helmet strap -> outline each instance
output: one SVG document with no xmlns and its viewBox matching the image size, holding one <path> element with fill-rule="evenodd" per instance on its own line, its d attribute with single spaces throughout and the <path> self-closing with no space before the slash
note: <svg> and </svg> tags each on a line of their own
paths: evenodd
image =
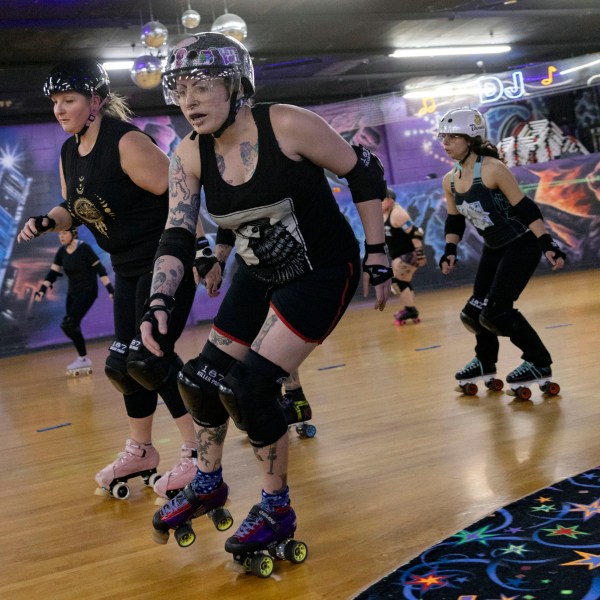
<svg viewBox="0 0 600 600">
<path fill-rule="evenodd" d="M 463 170 L 463 166 L 465 162 L 471 154 L 472 152 L 470 145 L 466 154 L 463 158 L 458 161 L 455 162 L 454 167 L 458 173 L 458 177 L 461 178 L 461 174 Z"/>
<path fill-rule="evenodd" d="M 79 146 L 81 142 L 81 138 L 88 130 L 90 125 L 95 121 L 96 117 L 102 108 L 107 102 L 110 96 L 106 96 L 100 103 L 96 109 L 91 111 L 86 122 L 84 126 L 75 136 L 76 141 L 76 145 Z M 93 99 L 95 94 L 92 94 L 92 99 Z"/>
</svg>

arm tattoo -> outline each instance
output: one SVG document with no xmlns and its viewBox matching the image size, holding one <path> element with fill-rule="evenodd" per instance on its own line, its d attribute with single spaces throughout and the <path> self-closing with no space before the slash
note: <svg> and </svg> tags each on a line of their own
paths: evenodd
<svg viewBox="0 0 600 600">
<path fill-rule="evenodd" d="M 156 262 L 151 287 L 151 291 L 153 294 L 159 292 L 167 295 L 174 296 L 180 282 L 183 277 L 183 267 L 172 268 L 168 268 L 165 263 L 166 261 L 158 259 Z"/>
<path fill-rule="evenodd" d="M 258 352 L 261 346 L 262 342 L 270 330 L 278 320 L 278 317 L 275 315 L 271 315 L 273 316 L 268 317 L 260 331 L 258 335 L 253 342 L 251 346 L 252 350 Z"/>
<path fill-rule="evenodd" d="M 190 232 L 195 233 L 196 224 L 200 205 L 200 198 L 198 193 L 193 193 L 189 188 L 187 181 L 187 176 L 182 166 L 180 156 L 174 155 L 171 160 L 169 168 L 169 188 L 170 204 L 177 202 L 176 206 L 170 206 L 169 210 L 168 223 L 173 226 L 186 227 Z"/>
</svg>

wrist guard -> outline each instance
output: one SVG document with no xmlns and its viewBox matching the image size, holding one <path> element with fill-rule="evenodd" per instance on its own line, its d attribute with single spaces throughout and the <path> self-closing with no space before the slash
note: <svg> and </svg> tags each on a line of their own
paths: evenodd
<svg viewBox="0 0 600 600">
<path fill-rule="evenodd" d="M 110 282 L 105 286 L 107 291 L 109 295 L 114 295 L 114 288 Z"/>
<path fill-rule="evenodd" d="M 155 312 L 162 311 L 167 314 L 167 324 L 170 320 L 170 318 L 175 302 L 175 298 L 161 293 L 155 293 L 150 296 L 146 302 L 144 308 L 144 314 L 140 322 L 146 321 L 151 323 L 153 331 L 153 335 L 158 336 L 160 335 L 158 331 L 158 322 L 155 316 Z M 151 302 L 158 299 L 158 300 L 162 300 L 165 304 L 150 306 Z"/>
<path fill-rule="evenodd" d="M 36 237 L 43 233 L 53 229 L 56 227 L 56 221 L 52 218 L 50 218 L 47 214 L 45 215 L 36 216 L 28 218 L 33 218 L 36 230 L 37 230 Z M 47 220 L 47 225 L 43 224 L 44 220 Z"/>
<path fill-rule="evenodd" d="M 193 266 L 196 270 L 200 278 L 205 278 L 212 268 L 214 264 L 218 262 L 211 249 L 208 240 L 204 237 L 196 239 L 196 251 L 195 258 L 193 262 Z"/>
<path fill-rule="evenodd" d="M 42 284 L 37 292 L 35 292 L 35 297 L 39 297 L 40 298 L 44 297 L 45 294 L 47 290 L 48 289 L 46 285 Z"/>
<path fill-rule="evenodd" d="M 560 248 L 556 242 L 552 238 L 550 234 L 546 233 L 538 238 L 537 237 L 539 246 L 544 254 L 544 256 L 546 252 L 553 252 L 555 260 L 561 258 L 566 262 L 566 254 L 560 250 Z"/>
<path fill-rule="evenodd" d="M 444 262 L 449 263 L 448 256 L 455 256 L 455 262 L 457 262 L 457 245 L 453 243 L 446 243 L 444 253 L 440 259 L 438 263 L 441 270 Z"/>
</svg>

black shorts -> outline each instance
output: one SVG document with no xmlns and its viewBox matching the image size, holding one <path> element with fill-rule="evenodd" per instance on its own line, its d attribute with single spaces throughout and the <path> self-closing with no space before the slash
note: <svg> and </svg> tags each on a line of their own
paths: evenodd
<svg viewBox="0 0 600 600">
<path fill-rule="evenodd" d="M 318 269 L 311 272 L 297 280 L 280 286 L 273 287 L 254 278 L 247 267 L 240 265 L 232 277 L 231 285 L 221 304 L 214 321 L 214 328 L 221 334 L 237 342 L 250 346 L 263 326 L 268 311 L 271 306 L 281 321 L 298 336 L 308 342 L 320 343 L 331 333 L 350 303 L 358 286 L 361 274 L 360 261 L 358 255 L 355 260 L 343 265 Z"/>
</svg>

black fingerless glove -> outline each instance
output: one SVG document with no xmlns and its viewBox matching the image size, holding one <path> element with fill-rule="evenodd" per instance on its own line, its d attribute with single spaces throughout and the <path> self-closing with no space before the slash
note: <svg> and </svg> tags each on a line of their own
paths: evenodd
<svg viewBox="0 0 600 600">
<path fill-rule="evenodd" d="M 566 254 L 560 250 L 560 248 L 556 242 L 552 238 L 550 234 L 546 233 L 538 238 L 537 237 L 539 246 L 544 254 L 549 251 L 549 252 L 553 252 L 555 260 L 562 258 L 566 263 Z"/>
<path fill-rule="evenodd" d="M 144 314 L 140 322 L 148 322 L 152 324 L 153 334 L 156 337 L 160 335 L 158 331 L 158 322 L 155 316 L 155 312 L 164 311 L 167 315 L 167 324 L 170 320 L 170 317 L 176 300 L 171 296 L 160 293 L 155 293 L 150 296 L 146 302 L 144 308 Z M 163 301 L 165 305 L 159 305 L 149 306 L 155 299 L 159 299 Z"/>
<path fill-rule="evenodd" d="M 443 263 L 449 263 L 449 256 L 455 256 L 455 262 L 457 262 L 457 245 L 454 243 L 446 243 L 444 250 L 444 253 L 440 259 L 438 263 L 440 269 L 442 269 Z"/>
<path fill-rule="evenodd" d="M 379 285 L 392 278 L 392 270 L 390 267 L 383 265 L 366 265 L 367 256 L 370 254 L 386 253 L 386 248 L 385 244 L 367 244 L 365 241 L 365 254 L 362 267 L 364 272 L 368 274 L 369 278 L 369 284 L 373 286 Z"/>
<path fill-rule="evenodd" d="M 55 228 L 56 224 L 55 220 L 51 218 L 47 215 L 42 215 L 28 218 L 33 218 L 34 220 L 35 227 L 37 231 L 36 237 L 42 233 L 44 233 Z M 42 224 L 45 218 L 49 223 L 46 225 Z"/>
<path fill-rule="evenodd" d="M 114 288 L 111 283 L 109 283 L 105 286 L 109 295 L 114 295 Z"/>
<path fill-rule="evenodd" d="M 212 268 L 214 264 L 218 262 L 211 249 L 208 240 L 204 237 L 196 239 L 196 252 L 193 266 L 196 270 L 200 278 L 205 278 Z M 220 266 L 223 270 L 223 265 Z"/>
<path fill-rule="evenodd" d="M 34 294 L 36 298 L 42 298 L 44 297 L 47 290 L 48 289 L 46 285 L 42 284 L 37 292 Z"/>
</svg>

